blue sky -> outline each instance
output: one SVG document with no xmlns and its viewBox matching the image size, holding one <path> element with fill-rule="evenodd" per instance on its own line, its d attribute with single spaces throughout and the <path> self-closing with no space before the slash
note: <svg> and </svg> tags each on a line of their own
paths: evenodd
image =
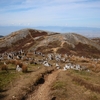
<svg viewBox="0 0 100 100">
<path fill-rule="evenodd" d="M 100 0 L 0 0 L 0 26 L 36 26 L 63 26 L 88 27 L 95 27 L 100 28 Z"/>
</svg>

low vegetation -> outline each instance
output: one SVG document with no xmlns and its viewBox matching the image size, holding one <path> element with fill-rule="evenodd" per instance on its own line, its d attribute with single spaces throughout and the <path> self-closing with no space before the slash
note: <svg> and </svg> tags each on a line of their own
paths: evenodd
<svg viewBox="0 0 100 100">
<path fill-rule="evenodd" d="M 79 99 L 84 100 L 99 100 L 100 98 L 100 81 L 99 77 L 96 76 L 98 75 L 92 72 L 90 73 L 91 72 L 81 71 L 83 72 L 71 70 L 68 70 L 64 72 L 60 72 L 57 78 L 56 83 L 55 81 L 52 85 L 51 95 L 52 99 L 53 100 L 54 97 L 56 98 L 54 100 L 81 100 Z"/>
<path fill-rule="evenodd" d="M 40 67 L 39 65 L 31 64 L 30 63 L 27 67 L 24 63 L 24 66 L 22 62 L 21 64 L 19 60 L 18 62 L 13 61 L 9 61 L 9 64 L 7 64 L 8 67 L 8 71 L 5 70 L 1 70 L 0 73 L 0 99 L 4 100 L 8 100 L 12 98 L 13 98 L 13 94 L 15 96 L 16 94 L 16 98 L 19 100 L 24 99 L 22 98 L 26 98 L 26 93 L 29 93 L 35 89 L 35 86 L 39 84 L 39 80 L 46 74 L 51 73 L 51 70 L 52 72 L 54 68 L 47 68 L 42 66 Z M 22 72 L 18 72 L 15 70 L 16 66 L 15 64 L 17 63 L 17 64 L 19 63 L 22 68 Z M 9 94 L 9 96 L 5 96 L 7 95 Z M 38 68 L 39 66 L 39 70 Z M 1 64 L 2 66 L 2 63 Z"/>
<path fill-rule="evenodd" d="M 0 91 L 3 92 L 1 91 L 5 90 L 6 86 L 14 80 L 18 75 L 17 73 L 13 73 L 11 72 L 7 73 L 6 71 L 2 71 L 1 73 L 0 71 Z"/>
<path fill-rule="evenodd" d="M 47 79 L 48 75 L 49 74 L 58 70 L 57 77 L 54 77 L 55 79 L 50 86 L 48 90 L 50 90 L 48 94 L 51 99 L 52 100 L 100 100 L 100 50 L 100 46 L 94 42 L 82 36 L 75 34 L 61 34 L 55 33 L 49 34 L 48 32 L 35 30 L 31 29 L 27 29 L 25 30 L 21 30 L 14 33 L 0 40 L 1 45 L 0 46 L 0 100 L 12 100 L 10 99 L 17 100 L 26 100 L 26 99 L 28 95 L 30 96 L 33 92 L 34 91 L 38 89 L 38 86 L 42 86 L 39 84 L 44 84 Z M 17 68 L 21 69 L 21 71 L 17 70 Z M 69 66 L 70 68 L 67 67 Z"/>
<path fill-rule="evenodd" d="M 59 90 L 65 87 L 66 84 L 64 82 L 60 81 L 57 81 L 53 84 L 52 89 L 54 90 L 59 89 Z"/>
</svg>

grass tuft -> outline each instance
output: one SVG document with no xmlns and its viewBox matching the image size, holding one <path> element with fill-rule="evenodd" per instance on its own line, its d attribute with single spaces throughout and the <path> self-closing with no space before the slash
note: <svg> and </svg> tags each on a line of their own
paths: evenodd
<svg viewBox="0 0 100 100">
<path fill-rule="evenodd" d="M 2 65 L 1 68 L 1 70 L 5 70 L 8 71 L 8 66 L 6 65 Z"/>
<path fill-rule="evenodd" d="M 65 83 L 60 81 L 58 81 L 54 83 L 52 87 L 53 90 L 57 89 L 61 89 L 65 87 Z"/>
<path fill-rule="evenodd" d="M 91 83 L 89 83 L 86 81 L 78 77 L 73 77 L 73 79 L 72 80 L 83 86 L 88 89 L 92 91 L 100 93 L 100 86 L 98 84 L 98 86 Z"/>
<path fill-rule="evenodd" d="M 28 66 L 24 65 L 22 67 L 22 72 L 26 73 L 27 71 L 27 67 Z"/>
</svg>

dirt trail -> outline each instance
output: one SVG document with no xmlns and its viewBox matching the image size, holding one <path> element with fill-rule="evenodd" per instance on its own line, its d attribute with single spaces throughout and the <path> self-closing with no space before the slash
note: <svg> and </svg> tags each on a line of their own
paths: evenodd
<svg viewBox="0 0 100 100">
<path fill-rule="evenodd" d="M 48 75 L 48 77 L 46 79 L 44 84 L 40 85 L 38 89 L 35 91 L 34 92 L 34 93 L 30 95 L 27 99 L 28 100 L 50 100 L 49 94 L 50 90 L 50 85 L 55 81 L 57 76 L 58 76 L 58 73 L 62 70 L 58 70 L 56 71 L 55 71 Z"/>
</svg>

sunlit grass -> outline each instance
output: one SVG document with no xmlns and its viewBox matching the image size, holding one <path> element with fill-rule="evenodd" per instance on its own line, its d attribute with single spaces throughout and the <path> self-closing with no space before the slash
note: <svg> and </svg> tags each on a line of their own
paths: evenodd
<svg viewBox="0 0 100 100">
<path fill-rule="evenodd" d="M 66 84 L 64 82 L 58 81 L 53 84 L 52 89 L 60 89 L 65 88 Z"/>
<path fill-rule="evenodd" d="M 19 75 L 17 73 L 13 73 L 4 71 L 1 71 L 0 74 L 0 90 L 2 90 L 14 79 Z"/>
</svg>

